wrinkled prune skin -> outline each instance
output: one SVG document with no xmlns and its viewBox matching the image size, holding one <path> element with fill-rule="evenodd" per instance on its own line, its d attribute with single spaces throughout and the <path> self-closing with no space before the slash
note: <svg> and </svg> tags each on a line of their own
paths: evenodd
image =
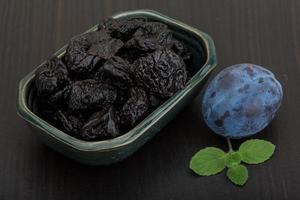
<svg viewBox="0 0 300 200">
<path fill-rule="evenodd" d="M 48 105 L 47 99 L 36 96 L 39 97 L 35 99 L 32 105 L 32 111 L 42 118 L 49 122 L 53 122 L 53 117 L 55 113 L 58 110 L 54 109 Z"/>
<path fill-rule="evenodd" d="M 65 60 L 67 64 L 68 68 L 69 71 L 74 74 L 87 73 L 93 70 L 94 68 L 100 60 L 99 58 L 93 55 L 89 55 L 86 51 L 89 47 L 87 43 L 85 38 L 81 36 L 77 36 L 77 37 L 72 38 L 66 50 Z"/>
<path fill-rule="evenodd" d="M 83 74 L 88 73 L 95 69 L 98 63 L 103 57 L 99 56 L 93 52 L 97 50 L 97 46 L 102 46 L 99 44 L 103 43 L 105 44 L 109 43 L 114 46 L 115 40 L 110 37 L 105 31 L 101 30 L 102 31 L 96 31 L 73 37 L 70 41 L 68 46 L 66 50 L 65 60 L 69 71 L 74 74 Z M 109 53 L 111 46 L 105 50 Z M 88 51 L 91 48 L 96 50 Z M 104 56 L 107 56 L 107 52 Z"/>
<path fill-rule="evenodd" d="M 69 80 L 68 76 L 68 72 L 66 67 L 63 63 L 62 61 L 55 57 L 53 57 L 44 64 L 37 70 L 35 74 L 36 76 L 35 80 L 35 84 L 37 89 L 37 95 L 40 96 L 49 96 L 53 94 L 63 87 L 67 84 Z"/>
<path fill-rule="evenodd" d="M 132 35 L 136 30 L 138 28 L 142 26 L 145 22 L 145 20 L 140 18 L 136 18 L 138 19 L 110 19 L 106 22 L 104 23 L 103 28 L 107 30 L 111 35 L 112 37 L 120 39 L 124 42 L 126 42 Z"/>
<path fill-rule="evenodd" d="M 62 127 L 64 131 L 65 131 L 71 135 L 76 137 L 81 129 L 84 123 L 85 118 L 81 115 L 77 115 L 79 116 L 74 115 L 62 110 L 58 110 L 54 115 L 54 119 L 56 123 L 57 124 L 61 127 Z"/>
<path fill-rule="evenodd" d="M 65 102 L 66 104 L 65 100 L 66 100 L 68 95 L 70 91 L 70 87 L 68 86 L 64 88 L 55 93 L 48 98 L 47 99 L 47 104 L 52 107 L 54 108 L 58 108 L 62 107 L 66 105 Z"/>
<path fill-rule="evenodd" d="M 116 56 L 114 56 L 103 64 L 103 66 L 92 75 L 91 78 L 100 81 L 100 82 L 115 86 L 117 89 L 122 90 L 127 90 L 132 86 L 134 81 L 133 81 L 131 76 L 130 73 L 131 65 L 128 61 Z"/>
<path fill-rule="evenodd" d="M 172 50 L 168 49 L 161 49 L 163 50 L 158 50 L 151 54 L 146 57 L 140 58 L 134 62 L 133 73 L 138 82 L 140 82 L 150 93 L 164 98 L 173 96 L 176 92 L 184 87 L 186 83 L 187 79 L 187 74 L 184 61 L 176 54 Z"/>
<path fill-rule="evenodd" d="M 234 138 L 243 138 L 257 133 L 266 127 L 274 117 L 281 103 L 283 95 L 282 88 L 272 72 L 260 66 L 252 64 L 237 64 L 222 70 L 209 84 L 204 94 L 202 105 L 202 112 L 206 123 L 214 132 L 225 137 Z"/>
<path fill-rule="evenodd" d="M 139 49 L 132 47 L 126 48 L 125 45 L 118 51 L 119 52 L 115 55 L 119 57 L 120 57 L 125 60 L 127 61 L 131 64 L 136 60 L 141 57 L 143 57 L 147 56 L 148 52 L 140 51 Z"/>
<path fill-rule="evenodd" d="M 117 39 L 108 39 L 110 40 L 105 40 L 99 43 L 94 45 L 88 50 L 88 54 L 91 55 L 95 56 L 100 59 L 105 59 L 105 60 L 109 59 L 117 53 L 119 49 L 123 46 L 123 42 L 121 40 Z"/>
<path fill-rule="evenodd" d="M 133 127 L 138 121 L 142 119 L 142 117 L 146 114 L 149 107 L 149 104 L 146 92 L 142 89 L 137 87 L 135 87 L 130 90 L 130 94 L 131 96 L 128 100 L 124 105 L 120 112 L 120 120 L 123 127 Z"/>
<path fill-rule="evenodd" d="M 69 94 L 68 99 L 68 107 L 69 109 L 74 111 L 83 110 L 90 110 L 104 108 L 109 106 L 113 104 L 116 98 L 117 94 L 116 89 L 112 86 L 106 84 L 102 84 L 94 80 L 86 80 L 82 81 L 78 81 L 72 84 Z"/>
<path fill-rule="evenodd" d="M 151 95 L 148 95 L 148 97 L 149 103 L 152 108 L 156 108 L 165 100 L 159 97 L 154 95 L 149 94 Z"/>
<path fill-rule="evenodd" d="M 116 137 L 120 135 L 120 133 L 118 125 L 118 120 L 113 107 L 111 107 L 106 113 L 102 111 L 93 114 L 87 121 L 83 126 L 80 132 L 79 138 L 88 141 L 92 141 L 103 140 L 112 138 Z"/>
<path fill-rule="evenodd" d="M 152 51 L 159 48 L 169 46 L 171 46 L 173 40 L 172 33 L 168 30 L 166 25 L 156 22 L 151 22 L 144 24 L 142 27 L 138 28 L 136 32 L 134 33 L 133 38 L 128 41 L 127 42 L 125 46 L 127 48 L 135 48 L 141 51 Z"/>
<path fill-rule="evenodd" d="M 127 61 L 119 57 L 115 57 L 117 56 L 113 57 L 105 63 L 104 64 L 102 69 L 105 76 L 110 78 L 111 82 L 111 84 L 116 86 L 121 89 L 127 89 L 133 82 L 132 78 L 130 74 L 131 64 Z"/>
<path fill-rule="evenodd" d="M 118 89 L 117 93 L 117 97 L 115 101 L 114 106 L 117 111 L 120 111 L 121 110 L 123 106 L 130 97 L 130 89 L 125 90 L 123 89 Z"/>
<path fill-rule="evenodd" d="M 43 119 L 68 134 L 81 140 L 92 141 L 111 139 L 127 132 L 143 120 L 146 116 L 157 108 L 178 91 L 184 87 L 192 71 L 188 64 L 191 60 L 191 53 L 189 49 L 181 40 L 177 39 L 167 25 L 147 19 L 138 18 L 134 19 L 110 19 L 98 27 L 99 30 L 78 35 L 72 38 L 67 47 L 65 55 L 61 58 L 53 57 L 40 68 L 36 72 L 35 84 L 33 88 L 36 98 L 32 98 L 33 112 L 37 114 Z"/>
<path fill-rule="evenodd" d="M 172 49 L 177 55 L 181 56 L 181 58 L 185 61 L 189 60 L 190 59 L 192 54 L 191 53 L 188 49 L 185 44 L 181 42 L 176 39 L 173 39 L 172 44 Z"/>
<path fill-rule="evenodd" d="M 88 46 L 93 46 L 91 45 L 97 44 L 105 40 L 107 40 L 111 39 L 111 36 L 108 34 L 106 30 L 100 29 L 102 30 L 90 32 L 84 34 L 85 38 L 86 41 Z"/>
</svg>

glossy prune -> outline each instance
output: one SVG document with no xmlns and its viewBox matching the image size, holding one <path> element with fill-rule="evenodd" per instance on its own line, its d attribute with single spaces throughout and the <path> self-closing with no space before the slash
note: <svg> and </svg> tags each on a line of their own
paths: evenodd
<svg viewBox="0 0 300 200">
<path fill-rule="evenodd" d="M 60 90 L 54 94 L 52 95 L 48 98 L 47 99 L 47 104 L 53 107 L 54 108 L 58 108 L 62 106 L 65 106 L 65 101 L 70 91 L 70 87 L 68 86 Z"/>
<path fill-rule="evenodd" d="M 137 29 L 133 36 L 125 45 L 126 48 L 135 48 L 141 51 L 152 51 L 161 47 L 171 46 L 173 38 L 172 37 L 172 33 L 168 30 L 166 25 L 161 23 L 155 22 L 149 22 Z"/>
<path fill-rule="evenodd" d="M 76 136 L 78 136 L 78 134 L 80 130 L 83 125 L 84 121 L 84 117 L 81 115 L 76 116 L 65 111 L 59 110 L 54 114 L 54 119 L 56 123 L 64 129 L 64 131 L 65 131 L 71 135 Z"/>
<path fill-rule="evenodd" d="M 127 61 L 131 64 L 136 60 L 141 57 L 143 57 L 147 56 L 148 52 L 140 51 L 140 50 L 133 47 L 125 48 L 127 47 L 123 46 L 116 55 Z"/>
<path fill-rule="evenodd" d="M 79 110 L 90 110 L 104 108 L 109 106 L 113 104 L 115 100 L 117 95 L 116 90 L 114 87 L 106 84 L 102 84 L 94 80 L 86 80 L 82 81 L 78 81 L 72 84 L 71 87 L 68 98 L 68 103 L 67 101 L 68 107 L 69 109 L 74 111 Z"/>
<path fill-rule="evenodd" d="M 146 92 L 143 89 L 136 87 L 130 90 L 130 94 L 131 96 L 124 105 L 120 112 L 120 116 L 121 124 L 126 127 L 133 127 L 146 113 L 149 107 L 149 104 Z"/>
<path fill-rule="evenodd" d="M 131 66 L 129 62 L 119 57 L 113 57 L 105 63 L 104 64 L 102 68 L 103 72 L 106 77 L 110 78 L 111 82 L 111 84 L 116 86 L 119 88 L 128 88 L 133 82 L 132 78 L 130 74 L 130 70 Z"/>
<path fill-rule="evenodd" d="M 88 46 L 91 46 L 98 43 L 102 42 L 102 41 L 111 39 L 111 37 L 107 32 L 106 30 L 102 29 L 98 31 L 89 32 L 84 34 L 83 36 L 84 36 Z"/>
<path fill-rule="evenodd" d="M 68 46 L 66 50 L 65 60 L 67 64 L 68 70 L 74 74 L 81 74 L 88 73 L 95 69 L 95 68 L 102 57 L 97 55 L 97 54 L 92 53 L 95 51 L 88 51 L 91 47 L 96 46 L 102 43 L 106 44 L 112 38 L 104 31 L 96 31 L 73 37 L 70 41 Z M 115 44 L 115 41 L 110 43 Z"/>
<path fill-rule="evenodd" d="M 91 141 L 108 139 L 116 137 L 120 135 L 120 131 L 119 130 L 117 117 L 116 117 L 114 108 L 112 106 L 106 113 L 102 111 L 94 113 L 87 121 L 83 126 L 80 132 L 79 137 L 84 140 Z"/>
<path fill-rule="evenodd" d="M 185 60 L 185 61 L 190 59 L 192 54 L 191 53 L 188 49 L 185 44 L 181 42 L 176 39 L 173 39 L 172 44 L 172 49 L 177 55 L 181 56 L 182 59 Z"/>
<path fill-rule="evenodd" d="M 44 64 L 37 70 L 35 74 L 36 76 L 35 80 L 35 84 L 37 89 L 37 95 L 40 96 L 49 96 L 53 94 L 63 87 L 67 84 L 69 80 L 68 77 L 68 72 L 66 67 L 61 60 L 60 61 L 57 57 L 53 57 Z"/>
<path fill-rule="evenodd" d="M 100 27 L 106 29 L 110 34 L 112 37 L 120 39 L 125 42 L 126 41 L 129 39 L 136 30 L 138 28 L 143 24 L 145 23 L 145 20 L 144 19 L 140 19 L 136 18 L 138 19 L 110 19 L 104 23 L 103 27 Z"/>
<path fill-rule="evenodd" d="M 110 40 L 105 40 L 99 43 L 92 46 L 91 47 L 88 51 L 87 54 L 95 56 L 100 59 L 105 59 L 105 60 L 109 59 L 114 56 L 123 45 L 123 43 L 121 40 L 117 39 L 108 39 Z"/>
<path fill-rule="evenodd" d="M 148 97 L 149 103 L 152 108 L 155 108 L 159 106 L 163 101 L 163 99 L 157 96 L 153 95 L 149 94 L 151 95 L 148 95 Z"/>
<path fill-rule="evenodd" d="M 100 60 L 101 59 L 96 56 L 92 55 L 89 55 L 86 51 L 87 48 L 88 50 L 88 46 L 85 39 L 81 37 L 75 37 L 77 38 L 72 38 L 70 42 L 66 51 L 65 60 L 67 64 L 68 68 L 69 71 L 74 74 L 87 73 L 93 70 L 94 68 Z"/>
<path fill-rule="evenodd" d="M 115 107 L 117 111 L 121 110 L 123 106 L 127 101 L 130 97 L 130 89 L 118 89 L 117 93 L 117 97 L 115 101 L 114 106 Z"/>
<path fill-rule="evenodd" d="M 187 74 L 184 61 L 183 62 L 182 58 L 169 49 L 161 49 L 163 50 L 158 50 L 151 54 L 146 57 L 142 57 L 135 61 L 133 68 L 133 73 L 138 82 L 142 84 L 144 88 L 152 94 L 159 96 L 163 98 L 170 97 L 185 86 L 187 79 Z"/>
</svg>

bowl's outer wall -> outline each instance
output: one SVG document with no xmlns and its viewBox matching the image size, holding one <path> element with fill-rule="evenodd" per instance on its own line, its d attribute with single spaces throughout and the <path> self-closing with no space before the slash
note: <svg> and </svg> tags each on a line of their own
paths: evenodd
<svg viewBox="0 0 300 200">
<path fill-rule="evenodd" d="M 126 158 L 132 154 L 136 151 L 151 138 L 157 133 L 185 107 L 199 92 L 201 88 L 207 79 L 208 75 L 194 87 L 182 98 L 180 100 L 176 105 L 169 110 L 141 136 L 136 139 L 129 144 L 107 150 L 108 151 L 88 151 L 76 149 L 71 147 L 54 137 L 47 131 L 28 123 L 34 132 L 36 132 L 40 139 L 46 144 L 53 149 L 72 159 L 85 164 L 92 165 L 105 165 L 113 163 L 118 162 Z M 213 58 L 213 62 L 208 64 L 212 66 L 210 66 L 210 71 L 215 67 L 216 63 L 216 58 Z M 158 14 L 154 11 L 145 11 L 144 16 L 147 17 L 147 14 L 152 13 Z M 26 117 L 22 116 L 22 112 L 19 111 L 20 116 L 22 117 L 27 121 Z M 125 17 L 127 16 L 121 13 L 119 17 Z M 214 50 L 214 46 L 210 47 Z M 133 15 L 129 16 L 133 18 Z M 18 110 L 20 109 L 18 104 Z M 204 68 L 205 66 L 201 67 Z"/>
</svg>

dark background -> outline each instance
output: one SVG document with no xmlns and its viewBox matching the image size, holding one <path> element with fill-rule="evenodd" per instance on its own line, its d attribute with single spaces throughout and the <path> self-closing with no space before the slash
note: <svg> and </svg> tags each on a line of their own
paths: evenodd
<svg viewBox="0 0 300 200">
<path fill-rule="evenodd" d="M 52 0 L 0 0 L 0 110 L 0 199 L 44 199 L 147 199 L 151 200 L 188 199 L 298 199 L 300 194 L 300 138 L 299 107 L 300 97 L 299 93 L 300 77 L 300 0 L 198 0 L 190 1 L 168 0 L 133 0 L 129 1 L 71 0 L 66 1 Z M 116 165 L 105 167 L 87 167 L 74 162 L 62 156 L 40 143 L 34 134 L 30 132 L 24 121 L 16 115 L 16 97 L 18 81 L 64 44 L 74 35 L 82 32 L 91 26 L 117 12 L 139 8 L 154 9 L 202 30 L 211 35 L 215 42 L 219 63 L 214 74 L 227 66 L 238 63 L 249 62 L 266 66 L 274 72 L 283 85 L 284 91 L 284 100 L 277 117 L 267 128 L 255 137 L 269 140 L 277 146 L 274 157 L 263 165 L 248 166 L 250 179 L 242 189 L 233 185 L 226 179 L 225 173 L 210 177 L 197 177 L 189 169 L 189 160 L 196 151 L 207 146 L 216 146 L 227 150 L 226 140 L 215 135 L 206 127 L 202 120 L 199 107 L 201 99 L 200 95 L 164 129 L 130 158 Z M 235 149 L 241 143 L 240 139 L 234 143 Z"/>
</svg>

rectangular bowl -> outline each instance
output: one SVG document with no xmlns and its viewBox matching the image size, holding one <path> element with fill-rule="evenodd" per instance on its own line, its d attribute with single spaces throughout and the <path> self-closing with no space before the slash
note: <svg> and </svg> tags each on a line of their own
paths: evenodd
<svg viewBox="0 0 300 200">
<path fill-rule="evenodd" d="M 191 64 L 195 70 L 195 75 L 189 81 L 184 89 L 178 92 L 170 98 L 154 111 L 135 127 L 124 135 L 108 140 L 91 142 L 79 140 L 59 130 L 36 115 L 32 112 L 29 101 L 29 94 L 32 88 L 35 76 L 35 70 L 40 67 L 43 63 L 21 80 L 19 84 L 17 106 L 17 112 L 30 126 L 43 142 L 55 150 L 70 158 L 85 164 L 92 165 L 105 165 L 117 162 L 122 160 L 129 156 L 136 151 L 146 142 L 162 129 L 190 100 L 198 94 L 209 74 L 214 68 L 217 62 L 213 40 L 206 34 L 181 22 L 151 10 L 136 10 L 132 11 L 124 12 L 111 16 L 115 19 L 126 18 L 146 18 L 154 21 L 158 21 L 167 24 L 173 32 L 175 36 L 185 42 L 190 48 L 193 54 L 193 58 Z M 64 56 L 67 45 L 56 52 L 54 56 L 60 57 Z M 96 31 L 99 25 L 96 25 L 85 32 Z"/>
</svg>

